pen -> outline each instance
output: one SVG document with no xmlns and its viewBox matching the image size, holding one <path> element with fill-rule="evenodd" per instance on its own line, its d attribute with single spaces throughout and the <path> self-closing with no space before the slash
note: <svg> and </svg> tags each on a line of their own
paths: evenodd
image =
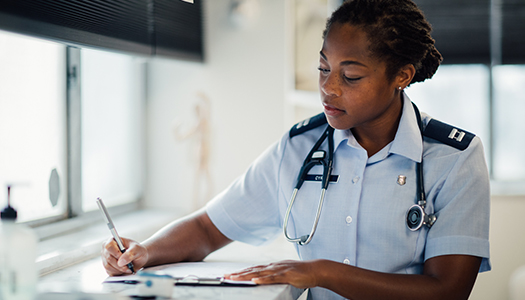
<svg viewBox="0 0 525 300">
<path fill-rule="evenodd" d="M 122 241 L 119 236 L 114 225 L 108 212 L 104 204 L 100 198 L 97 198 L 97 203 L 103 215 L 107 222 L 107 225 L 109 229 L 121 252 L 122 254 L 126 251 L 125 247 L 123 245 Z M 131 273 L 135 273 L 133 264 L 131 262 L 127 264 L 128 268 L 133 272 Z"/>
</svg>

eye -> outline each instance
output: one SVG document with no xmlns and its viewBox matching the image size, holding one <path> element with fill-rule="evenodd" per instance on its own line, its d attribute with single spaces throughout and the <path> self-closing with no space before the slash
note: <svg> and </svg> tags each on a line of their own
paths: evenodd
<svg viewBox="0 0 525 300">
<path fill-rule="evenodd" d="M 330 71 L 329 69 L 321 68 L 323 67 L 318 67 L 318 70 L 324 75 L 328 74 Z"/>
<path fill-rule="evenodd" d="M 351 82 L 355 82 L 363 78 L 361 77 L 348 77 L 343 75 L 344 79 L 347 81 Z"/>
</svg>

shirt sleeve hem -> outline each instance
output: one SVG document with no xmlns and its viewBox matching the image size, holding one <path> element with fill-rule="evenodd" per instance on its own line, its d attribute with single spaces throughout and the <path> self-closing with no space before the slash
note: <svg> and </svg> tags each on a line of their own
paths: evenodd
<svg viewBox="0 0 525 300">
<path fill-rule="evenodd" d="M 210 219 L 217 229 L 227 237 L 232 240 L 243 242 L 254 245 L 260 245 L 267 241 L 259 237 L 254 236 L 249 232 L 237 225 L 224 208 L 219 201 L 216 200 L 209 203 L 206 207 L 206 211 Z"/>
<path fill-rule="evenodd" d="M 425 261 L 431 258 L 444 255 L 468 255 L 480 257 L 482 258 L 482 262 L 480 266 L 479 272 L 491 271 L 490 252 L 489 240 L 474 237 L 458 236 L 449 236 L 447 237 L 436 238 L 427 240 L 425 255 Z"/>
</svg>

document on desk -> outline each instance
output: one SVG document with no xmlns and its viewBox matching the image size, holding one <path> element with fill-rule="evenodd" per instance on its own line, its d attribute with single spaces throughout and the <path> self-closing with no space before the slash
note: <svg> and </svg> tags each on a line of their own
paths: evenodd
<svg viewBox="0 0 525 300">
<path fill-rule="evenodd" d="M 239 271 L 252 266 L 251 264 L 226 262 L 186 262 L 184 263 L 179 263 L 163 265 L 144 269 L 141 271 L 148 273 L 160 273 L 173 277 L 175 285 L 192 285 L 215 286 L 257 286 L 251 281 L 235 281 L 224 279 L 222 275 L 229 273 Z M 108 277 L 103 283 L 119 283 L 136 284 L 144 281 L 144 277 L 139 274 L 119 276 Z"/>
</svg>

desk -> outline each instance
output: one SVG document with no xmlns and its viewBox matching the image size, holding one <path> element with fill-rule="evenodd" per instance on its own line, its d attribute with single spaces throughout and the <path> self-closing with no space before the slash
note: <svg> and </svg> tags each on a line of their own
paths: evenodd
<svg viewBox="0 0 525 300">
<path fill-rule="evenodd" d="M 38 287 L 39 293 L 45 294 L 50 292 L 71 293 L 83 292 L 103 295 L 110 293 L 125 293 L 125 289 L 133 289 L 134 285 L 117 284 L 113 283 L 101 284 L 107 277 L 99 257 L 81 263 L 52 273 L 40 278 Z M 173 290 L 173 298 L 186 300 L 195 299 L 205 300 L 210 299 L 244 299 L 259 299 L 263 300 L 274 299 L 282 300 L 289 299 L 297 299 L 303 291 L 288 285 L 267 285 L 254 287 L 209 287 L 175 286 Z M 210 255 L 206 260 L 214 262 L 222 261 L 239 262 L 247 262 L 257 264 L 262 264 L 283 259 L 296 259 L 296 255 L 291 245 L 279 240 L 270 245 L 261 247 L 255 247 L 238 243 L 234 243 Z M 96 300 L 97 298 L 88 298 L 79 296 L 70 300 L 91 299 Z M 43 296 L 35 300 L 46 299 Z"/>
</svg>

